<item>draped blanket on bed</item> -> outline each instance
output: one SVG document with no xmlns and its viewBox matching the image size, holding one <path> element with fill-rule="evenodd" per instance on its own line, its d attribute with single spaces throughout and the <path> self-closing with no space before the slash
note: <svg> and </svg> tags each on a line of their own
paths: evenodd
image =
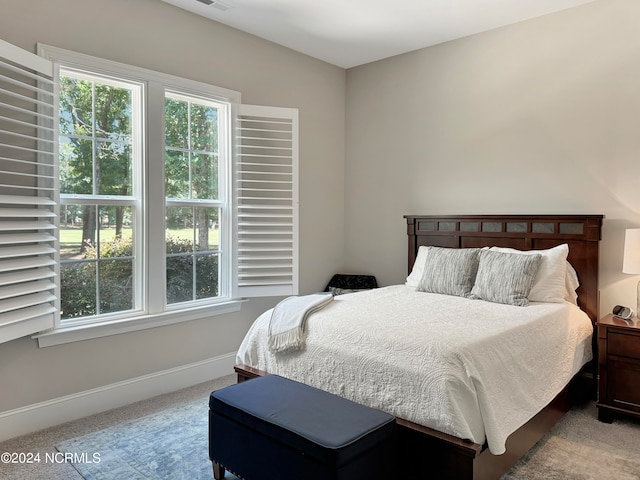
<svg viewBox="0 0 640 480">
<path fill-rule="evenodd" d="M 269 347 L 274 353 L 299 349 L 304 346 L 304 329 L 308 316 L 326 306 L 329 302 L 333 300 L 333 295 L 329 293 L 320 293 L 311 295 L 287 297 L 277 304 L 272 311 L 269 327 Z"/>
<path fill-rule="evenodd" d="M 255 321 L 238 351 L 237 362 L 303 382 L 427 427 L 481 444 L 486 440 L 492 453 L 501 455 L 505 450 L 506 438 L 548 404 L 591 357 L 592 324 L 586 315 L 573 304 L 532 303 L 526 308 L 457 297 L 419 292 L 403 284 L 374 290 L 340 296 L 319 311 L 309 316 L 306 328 L 306 344 L 304 349 L 275 353 L 267 346 L 271 311 L 266 312 Z"/>
</svg>

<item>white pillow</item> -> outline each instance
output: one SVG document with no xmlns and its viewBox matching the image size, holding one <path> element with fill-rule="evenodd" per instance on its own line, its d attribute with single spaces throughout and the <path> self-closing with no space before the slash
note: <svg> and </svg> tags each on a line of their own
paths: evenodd
<svg viewBox="0 0 640 480">
<path fill-rule="evenodd" d="M 424 271 L 424 267 L 428 251 L 428 247 L 424 246 L 420 246 L 418 250 L 414 264 L 411 272 L 407 278 L 405 284 L 411 287 L 417 287 L 419 283 L 423 276 Z"/>
<path fill-rule="evenodd" d="M 567 269 L 566 265 L 569 248 L 567 244 L 563 244 L 552 248 L 544 250 L 535 250 L 523 251 L 509 248 L 499 247 L 491 247 L 491 250 L 508 253 L 515 253 L 527 255 L 541 254 L 542 256 L 539 268 L 528 296 L 528 300 L 536 302 L 563 303 L 567 295 L 566 274 Z"/>
<path fill-rule="evenodd" d="M 566 265 L 566 285 L 565 300 L 576 305 L 577 305 L 577 295 L 576 291 L 580 284 L 578 278 L 577 273 L 572 265 L 567 260 Z"/>
</svg>

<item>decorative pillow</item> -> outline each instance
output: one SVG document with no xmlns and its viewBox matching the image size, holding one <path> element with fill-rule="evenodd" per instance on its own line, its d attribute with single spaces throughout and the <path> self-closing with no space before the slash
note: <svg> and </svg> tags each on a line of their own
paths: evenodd
<svg viewBox="0 0 640 480">
<path fill-rule="evenodd" d="M 424 265 L 429 247 L 425 246 L 420 246 L 418 250 L 414 264 L 411 272 L 407 278 L 405 284 L 411 287 L 418 287 L 419 284 L 424 272 Z"/>
<path fill-rule="evenodd" d="M 475 283 L 471 292 L 470 298 L 486 300 L 492 302 L 521 306 L 528 306 L 528 298 L 535 276 L 538 270 L 542 256 L 538 254 L 526 255 L 499 252 L 490 250 L 483 250 L 480 254 L 478 270 Z"/>
<path fill-rule="evenodd" d="M 435 247 L 427 247 L 428 251 L 424 263 L 424 273 L 416 290 L 425 292 L 436 293 L 465 297 L 469 296 L 474 283 L 478 267 L 478 261 L 480 249 L 474 248 L 459 249 Z"/>
<path fill-rule="evenodd" d="M 542 255 L 539 269 L 528 297 L 529 301 L 557 303 L 564 303 L 566 295 L 566 264 L 569 248 L 567 244 L 563 244 L 552 248 L 544 250 L 536 250 L 522 251 L 510 248 L 496 247 L 490 247 L 492 251 L 525 255 Z"/>
</svg>

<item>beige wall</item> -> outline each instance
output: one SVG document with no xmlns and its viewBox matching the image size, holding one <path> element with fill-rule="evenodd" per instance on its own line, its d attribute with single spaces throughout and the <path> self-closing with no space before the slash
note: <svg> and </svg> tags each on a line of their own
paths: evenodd
<svg viewBox="0 0 640 480">
<path fill-rule="evenodd" d="M 622 274 L 623 228 L 640 226 L 640 16 L 640 3 L 636 0 L 601 0 L 576 8 L 355 68 L 347 71 L 346 259 L 351 270 L 371 270 L 383 284 L 401 283 L 406 275 L 406 241 L 403 214 L 507 213 L 594 213 L 606 215 L 601 252 L 601 312 L 607 313 L 616 302 L 635 307 L 637 277 Z"/>
<path fill-rule="evenodd" d="M 39 42 L 112 60 L 185 77 L 240 91 L 245 103 L 299 108 L 300 136 L 300 272 L 301 294 L 323 289 L 331 274 L 339 271 L 344 261 L 344 215 L 343 211 L 345 136 L 344 120 L 345 71 L 341 69 L 186 12 L 158 0 L 54 0 L 0 0 L 0 38 L 35 53 Z M 0 345 L 0 412 L 234 352 L 252 321 L 279 299 L 251 300 L 243 305 L 241 312 L 149 330 L 40 349 L 34 340 L 27 338 Z"/>
</svg>

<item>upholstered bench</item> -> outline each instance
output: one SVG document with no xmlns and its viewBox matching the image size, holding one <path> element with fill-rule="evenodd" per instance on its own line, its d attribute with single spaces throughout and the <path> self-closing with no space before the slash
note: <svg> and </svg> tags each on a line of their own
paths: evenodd
<svg viewBox="0 0 640 480">
<path fill-rule="evenodd" d="M 396 422 L 393 416 L 309 386 L 275 375 L 267 375 L 215 391 L 210 395 L 209 428 L 209 455 L 213 464 L 214 478 L 223 479 L 226 469 L 247 480 L 373 480 L 391 477 L 395 459 Z"/>
</svg>

